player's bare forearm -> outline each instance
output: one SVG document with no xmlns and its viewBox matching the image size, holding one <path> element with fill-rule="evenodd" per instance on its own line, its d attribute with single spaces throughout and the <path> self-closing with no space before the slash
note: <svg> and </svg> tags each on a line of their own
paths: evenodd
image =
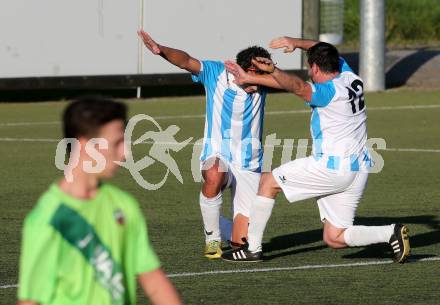
<svg viewBox="0 0 440 305">
<path fill-rule="evenodd" d="M 307 101 L 311 101 L 312 91 L 311 85 L 301 79 L 297 76 L 292 74 L 288 74 L 279 69 L 276 68 L 272 74 L 271 74 L 281 87 L 281 88 L 285 90 L 293 93 L 303 99 Z"/>
<path fill-rule="evenodd" d="M 139 282 L 147 297 L 148 297 L 152 304 L 157 305 L 181 305 L 182 303 L 179 296 L 177 292 L 170 281 L 165 274 L 161 269 L 158 269 L 153 271 L 144 273 L 139 275 L 138 278 Z"/>
<path fill-rule="evenodd" d="M 139 37 L 141 38 L 145 46 L 152 54 L 161 56 L 168 61 L 173 64 L 194 74 L 198 74 L 201 69 L 201 63 L 197 59 L 193 58 L 185 52 L 180 50 L 171 48 L 158 44 L 150 35 L 150 34 L 141 29 L 138 32 Z"/>
<path fill-rule="evenodd" d="M 252 64 L 261 71 L 271 74 L 275 81 L 280 85 L 281 89 L 283 89 L 293 93 L 306 100 L 310 101 L 312 93 L 312 89 L 310 85 L 302 80 L 297 76 L 292 74 L 288 74 L 277 68 L 271 59 L 259 57 L 255 57 L 257 58 L 252 59 Z"/>
<path fill-rule="evenodd" d="M 259 85 L 271 88 L 282 89 L 281 87 L 271 75 L 267 74 L 253 74 L 247 73 L 235 62 L 228 60 L 224 63 L 227 71 L 233 74 L 235 78 L 234 83 L 241 85 L 250 84 L 255 85 Z"/>
<path fill-rule="evenodd" d="M 201 69 L 201 65 L 200 61 L 192 57 L 184 51 L 164 46 L 158 45 L 160 51 L 159 55 L 172 64 L 191 73 L 195 74 L 199 73 Z"/>
<path fill-rule="evenodd" d="M 263 86 L 276 89 L 284 89 L 276 80 L 273 76 L 268 74 L 258 75 L 252 75 L 248 74 L 247 81 L 248 84 L 251 84 Z"/>
<path fill-rule="evenodd" d="M 302 49 L 303 50 L 307 50 L 317 44 L 319 41 L 304 39 L 297 39 L 295 38 L 298 48 Z"/>
<path fill-rule="evenodd" d="M 277 38 L 273 39 L 270 43 L 270 47 L 274 49 L 278 49 L 283 48 L 285 53 L 290 53 L 294 51 L 295 49 L 299 48 L 303 50 L 307 50 L 315 45 L 318 41 L 311 40 L 284 36 Z"/>
</svg>

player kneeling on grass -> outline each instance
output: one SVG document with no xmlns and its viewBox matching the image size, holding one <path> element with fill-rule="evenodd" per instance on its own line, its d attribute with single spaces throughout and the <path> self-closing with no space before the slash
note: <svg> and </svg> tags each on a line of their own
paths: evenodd
<svg viewBox="0 0 440 305">
<path fill-rule="evenodd" d="M 200 196 L 200 205 L 204 226 L 206 244 L 205 249 L 205 256 L 211 259 L 220 257 L 222 252 L 221 245 L 221 233 L 219 223 L 223 192 L 227 187 L 231 188 L 234 213 L 232 236 L 232 245 L 240 245 L 247 236 L 250 203 L 254 199 L 257 192 L 261 173 L 263 149 L 261 144 L 265 102 L 267 92 L 264 81 L 274 87 L 279 84 L 269 75 L 263 79 L 259 86 L 246 84 L 238 85 L 233 82 L 233 75 L 227 72 L 222 61 L 199 60 L 192 57 L 185 52 L 158 44 L 145 31 L 139 31 L 139 35 L 142 39 L 145 45 L 153 54 L 161 56 L 170 63 L 190 72 L 194 81 L 204 84 L 206 95 L 206 108 L 205 129 L 202 154 L 200 158 L 202 174 L 204 180 Z M 237 54 L 237 61 L 241 68 L 252 74 L 262 73 L 252 65 L 251 60 L 257 57 L 270 58 L 270 54 L 263 48 L 255 46 L 245 49 Z"/>
<path fill-rule="evenodd" d="M 113 177 L 118 167 L 115 162 L 124 160 L 124 130 L 126 122 L 126 106 L 121 103 L 98 98 L 84 98 L 71 103 L 65 111 L 63 120 L 65 137 L 76 139 L 78 143 L 70 148 L 70 155 L 79 158 L 79 165 L 72 170 L 72 179 L 64 179 L 52 185 L 40 198 L 37 204 L 27 217 L 24 224 L 20 266 L 18 295 L 19 305 L 39 304 L 44 305 L 54 304 L 73 305 L 103 305 L 107 304 L 122 305 L 136 303 L 136 278 L 153 304 L 181 304 L 178 294 L 164 273 L 148 239 L 145 220 L 136 200 L 128 194 L 100 180 Z M 85 147 L 91 138 L 99 138 L 106 143 L 106 149 L 96 148 L 103 157 L 106 164 L 100 173 L 92 173 L 84 170 L 83 164 L 97 162 L 86 153 Z"/>
<path fill-rule="evenodd" d="M 305 100 L 312 110 L 311 123 L 311 132 L 313 140 L 312 156 L 292 161 L 282 165 L 271 172 L 262 175 L 257 196 L 251 206 L 248 243 L 240 249 L 222 254 L 222 258 L 229 261 L 240 261 L 249 262 L 262 260 L 262 237 L 273 208 L 276 195 L 282 190 L 289 202 L 293 202 L 316 197 L 324 228 L 323 237 L 325 243 L 333 248 L 355 247 L 379 243 L 389 243 L 393 249 L 395 262 L 403 263 L 409 255 L 410 248 L 407 227 L 400 224 L 381 226 L 354 226 L 353 222 L 358 204 L 366 187 L 369 168 L 372 162 L 366 146 L 367 138 L 367 119 L 362 80 L 357 76 L 339 55 L 335 47 L 327 43 L 284 37 L 272 41 L 271 48 L 285 48 L 285 52 L 293 52 L 297 47 L 307 51 L 311 83 L 305 82 L 296 76 L 285 73 L 276 67 L 271 60 L 263 58 L 255 59 L 253 63 L 258 69 L 268 72 L 280 86 Z M 234 74 L 237 83 L 259 84 L 262 77 L 247 74 L 236 64 L 229 62 L 226 67 Z"/>
</svg>

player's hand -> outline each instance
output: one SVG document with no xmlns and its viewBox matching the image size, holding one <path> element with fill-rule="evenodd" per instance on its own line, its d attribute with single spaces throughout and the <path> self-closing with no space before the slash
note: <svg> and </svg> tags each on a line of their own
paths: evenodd
<svg viewBox="0 0 440 305">
<path fill-rule="evenodd" d="M 143 30 L 139 30 L 138 33 L 139 37 L 143 40 L 144 44 L 153 54 L 158 55 L 162 52 L 161 51 L 158 44 L 152 39 L 150 35 Z"/>
<path fill-rule="evenodd" d="M 264 72 L 271 73 L 273 73 L 275 69 L 275 65 L 272 60 L 262 57 L 257 57 L 254 59 L 252 59 L 252 64 L 258 69 Z"/>
<path fill-rule="evenodd" d="M 237 63 L 233 61 L 228 60 L 224 62 L 226 69 L 229 73 L 230 73 L 234 75 L 234 83 L 241 86 L 242 85 L 246 84 L 248 80 L 248 75 Z"/>
<path fill-rule="evenodd" d="M 293 52 L 296 48 L 296 40 L 297 39 L 285 36 L 284 37 L 280 37 L 272 40 L 270 43 L 270 48 L 275 49 L 284 48 L 284 53 L 289 53 Z"/>
</svg>

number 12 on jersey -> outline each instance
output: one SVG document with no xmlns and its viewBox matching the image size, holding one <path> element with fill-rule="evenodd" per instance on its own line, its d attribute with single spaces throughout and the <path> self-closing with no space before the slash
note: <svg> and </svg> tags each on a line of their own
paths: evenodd
<svg viewBox="0 0 440 305">
<path fill-rule="evenodd" d="M 365 106 L 365 102 L 363 92 L 363 83 L 361 80 L 357 79 L 351 83 L 351 89 L 350 87 L 346 87 L 348 91 L 349 98 L 349 102 L 350 102 L 353 114 L 354 114 L 358 111 L 361 111 Z"/>
</svg>

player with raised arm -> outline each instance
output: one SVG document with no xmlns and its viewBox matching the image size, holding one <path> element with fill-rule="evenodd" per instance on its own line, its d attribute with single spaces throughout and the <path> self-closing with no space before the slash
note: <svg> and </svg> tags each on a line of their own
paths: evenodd
<svg viewBox="0 0 440 305">
<path fill-rule="evenodd" d="M 53 305 L 57 304 L 70 305 L 98 304 L 103 305 L 127 305 L 136 303 L 136 278 L 152 304 L 161 305 L 181 304 L 178 294 L 160 267 L 160 263 L 149 241 L 144 217 L 136 200 L 128 194 L 101 180 L 113 177 L 118 167 L 116 163 L 124 160 L 124 132 L 127 108 L 124 104 L 100 98 L 83 98 L 70 103 L 64 113 L 63 121 L 65 138 L 75 139 L 76 143 L 70 148 L 70 158 L 78 160 L 78 166 L 72 169 L 72 180 L 64 178 L 53 184 L 40 198 L 37 204 L 26 218 L 24 224 L 19 274 L 18 305 Z M 102 171 L 87 170 L 86 164 L 101 162 Z M 97 139 L 101 141 L 96 145 L 91 141 Z M 91 158 L 99 153 L 101 158 Z"/>
<path fill-rule="evenodd" d="M 408 229 L 405 225 L 397 224 L 381 226 L 358 226 L 353 225 L 356 210 L 367 184 L 368 170 L 372 162 L 366 145 L 367 139 L 366 109 L 363 93 L 363 82 L 350 68 L 333 45 L 327 43 L 286 37 L 282 37 L 271 41 L 271 48 L 284 48 L 286 52 L 293 52 L 297 47 L 307 51 L 309 72 L 312 82 L 306 82 L 294 75 L 288 74 L 277 68 L 271 60 L 266 58 L 258 58 L 252 61 L 255 67 L 270 74 L 281 87 L 305 100 L 312 110 L 311 123 L 311 133 L 313 140 L 312 156 L 295 160 L 282 165 L 271 172 L 262 174 L 257 198 L 253 200 L 251 207 L 248 242 L 239 249 L 224 253 L 221 258 L 230 261 L 256 262 L 263 260 L 262 245 L 262 237 L 273 208 L 277 194 L 283 191 L 289 202 L 293 202 L 316 197 L 323 226 L 323 240 L 329 247 L 336 248 L 363 246 L 379 243 L 389 243 L 392 248 L 395 262 L 403 263 L 409 255 L 410 249 Z M 227 67 L 235 76 L 235 80 L 238 84 L 245 83 L 256 84 L 260 82 L 258 76 L 248 74 L 233 62 L 228 62 Z"/>
<path fill-rule="evenodd" d="M 270 75 L 262 76 L 260 86 L 243 84 L 238 86 L 233 82 L 234 77 L 226 71 L 224 63 L 220 61 L 200 60 L 193 58 L 185 52 L 158 44 L 145 31 L 139 31 L 139 35 L 148 49 L 155 55 L 159 55 L 172 64 L 191 73 L 193 81 L 198 82 L 204 85 L 206 94 L 206 112 L 203 148 L 200 159 L 201 163 L 202 175 L 204 179 L 199 201 L 204 225 L 206 243 L 205 250 L 205 256 L 209 258 L 221 258 L 221 235 L 219 221 L 223 190 L 227 187 L 231 187 L 233 206 L 233 214 L 232 245 L 240 245 L 243 238 L 247 237 L 249 211 L 250 203 L 255 197 L 259 183 L 262 164 L 262 147 L 261 143 L 266 92 L 264 86 L 278 87 L 277 83 Z M 261 73 L 252 65 L 251 60 L 257 57 L 270 59 L 270 55 L 264 48 L 254 46 L 237 53 L 237 64 L 249 74 L 256 74 Z"/>
</svg>

